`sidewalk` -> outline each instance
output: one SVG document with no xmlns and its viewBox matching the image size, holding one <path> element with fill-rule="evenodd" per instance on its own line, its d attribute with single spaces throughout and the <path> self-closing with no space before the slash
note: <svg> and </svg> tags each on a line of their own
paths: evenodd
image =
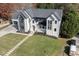
<svg viewBox="0 0 79 59">
<path fill-rule="evenodd" d="M 16 29 L 13 27 L 11 26 L 13 25 L 10 25 L 5 28 L 1 30 L 0 31 L 0 37 L 9 33 L 16 33 Z"/>
<path fill-rule="evenodd" d="M 4 24 L 0 24 L 0 28 L 4 27 L 5 26 L 10 24 L 8 23 Z"/>
</svg>

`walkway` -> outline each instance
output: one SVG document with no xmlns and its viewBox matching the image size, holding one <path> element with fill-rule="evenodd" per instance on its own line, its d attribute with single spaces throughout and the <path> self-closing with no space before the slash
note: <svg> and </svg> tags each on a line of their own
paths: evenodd
<svg viewBox="0 0 79 59">
<path fill-rule="evenodd" d="M 0 37 L 5 35 L 9 33 L 16 33 L 16 29 L 11 25 L 1 30 L 0 31 Z"/>
<path fill-rule="evenodd" d="M 28 37 L 26 37 L 22 40 L 10 50 L 3 56 L 8 56 L 13 52 L 21 45 L 31 36 L 35 33 L 33 32 L 31 32 L 31 33 L 26 36 Z"/>
<path fill-rule="evenodd" d="M 9 22 L 8 22 L 4 24 L 0 24 L 0 28 L 5 27 L 3 26 L 9 25 Z"/>
</svg>

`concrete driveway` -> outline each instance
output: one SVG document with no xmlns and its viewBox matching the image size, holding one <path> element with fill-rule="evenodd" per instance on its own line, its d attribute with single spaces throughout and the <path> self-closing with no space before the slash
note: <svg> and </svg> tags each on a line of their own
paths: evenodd
<svg viewBox="0 0 79 59">
<path fill-rule="evenodd" d="M 0 31 L 0 37 L 9 33 L 16 33 L 16 29 L 11 25 L 9 25 L 9 26 L 1 30 Z"/>
<path fill-rule="evenodd" d="M 77 35 L 72 38 L 72 39 L 76 40 L 76 56 L 79 56 L 79 35 Z"/>
<path fill-rule="evenodd" d="M 76 41 L 76 45 L 78 45 L 79 47 L 79 35 L 72 37 L 71 39 L 77 40 Z"/>
</svg>

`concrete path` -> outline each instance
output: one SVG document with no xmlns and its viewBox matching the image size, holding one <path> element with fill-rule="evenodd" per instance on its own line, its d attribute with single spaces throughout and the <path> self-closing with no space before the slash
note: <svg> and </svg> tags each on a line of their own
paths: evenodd
<svg viewBox="0 0 79 59">
<path fill-rule="evenodd" d="M 3 26 L 9 25 L 9 21 L 8 23 L 2 24 L 0 24 L 0 28 L 5 27 Z"/>
<path fill-rule="evenodd" d="M 31 32 L 31 33 L 26 36 L 28 37 L 26 37 L 17 44 L 10 50 L 3 56 L 8 56 L 13 52 L 21 45 L 31 36 L 35 33 L 33 32 Z"/>
<path fill-rule="evenodd" d="M 0 31 L 0 37 L 5 35 L 9 33 L 16 33 L 16 29 L 11 25 L 1 30 Z"/>
<path fill-rule="evenodd" d="M 76 56 L 79 56 L 79 35 L 72 37 L 71 39 L 77 40 L 76 41 Z"/>
<path fill-rule="evenodd" d="M 78 45 L 79 47 L 79 37 L 75 36 L 70 39 L 72 39 L 76 40 L 76 45 Z"/>
</svg>

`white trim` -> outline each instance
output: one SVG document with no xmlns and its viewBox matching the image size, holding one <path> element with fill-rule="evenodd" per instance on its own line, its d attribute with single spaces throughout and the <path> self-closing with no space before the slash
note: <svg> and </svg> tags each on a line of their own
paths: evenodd
<svg viewBox="0 0 79 59">
<path fill-rule="evenodd" d="M 30 27 L 30 31 L 32 31 L 32 19 L 26 11 L 24 11 L 28 16 L 30 20 L 30 25 L 29 23 Z"/>
<path fill-rule="evenodd" d="M 57 17 L 55 15 L 51 14 L 51 16 L 55 19 L 53 20 L 57 20 L 58 21 Z"/>
</svg>

